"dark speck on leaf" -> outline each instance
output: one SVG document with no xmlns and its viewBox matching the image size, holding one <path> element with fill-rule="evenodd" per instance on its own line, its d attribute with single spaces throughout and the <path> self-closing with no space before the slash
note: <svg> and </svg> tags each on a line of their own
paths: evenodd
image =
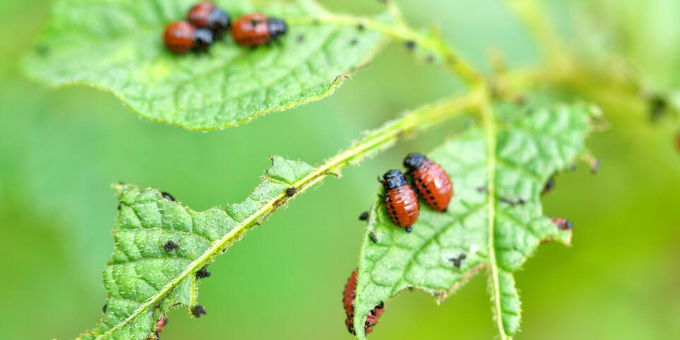
<svg viewBox="0 0 680 340">
<path fill-rule="evenodd" d="M 286 189 L 285 192 L 288 197 L 292 197 L 297 193 L 297 189 L 294 187 L 290 187 Z"/>
<path fill-rule="evenodd" d="M 359 31 L 363 31 L 365 28 L 366 27 L 362 24 L 360 22 L 357 26 L 357 28 Z"/>
<path fill-rule="evenodd" d="M 102 309 L 102 310 L 105 314 L 107 310 L 107 306 L 109 305 L 105 304 Z"/>
<path fill-rule="evenodd" d="M 205 306 L 199 305 L 197 305 L 193 307 L 192 311 L 194 316 L 198 318 L 199 317 L 202 315 L 206 315 L 207 313 L 207 312 L 204 307 Z"/>
<path fill-rule="evenodd" d="M 363 221 L 367 220 L 369 216 L 369 212 L 367 211 L 364 212 L 359 216 L 359 220 Z"/>
<path fill-rule="evenodd" d="M 593 174 L 597 174 L 599 171 L 600 166 L 601 162 L 601 160 L 600 159 L 596 159 L 591 166 L 591 171 Z"/>
<path fill-rule="evenodd" d="M 432 54 L 428 54 L 425 60 L 426 60 L 427 63 L 433 63 L 435 59 L 435 58 Z"/>
<path fill-rule="evenodd" d="M 449 261 L 451 261 L 456 268 L 460 268 L 461 266 L 462 261 L 467 258 L 467 255 L 465 253 L 461 253 L 457 258 L 450 258 Z"/>
<path fill-rule="evenodd" d="M 165 199 L 169 201 L 175 201 L 175 198 L 173 196 L 166 192 L 161 192 L 161 196 Z"/>
<path fill-rule="evenodd" d="M 51 51 L 49 46 L 41 44 L 36 47 L 36 52 L 39 56 L 44 57 L 48 55 L 49 55 L 50 51 Z"/>
<path fill-rule="evenodd" d="M 352 46 L 356 45 L 358 42 L 359 41 L 355 38 L 354 38 L 350 40 L 349 44 Z"/>
<path fill-rule="evenodd" d="M 121 210 L 121 204 L 118 204 L 117 206 L 117 210 Z"/>
<path fill-rule="evenodd" d="M 299 43 L 301 43 L 305 41 L 305 35 L 303 34 L 299 34 L 297 37 L 296 41 Z"/>
<path fill-rule="evenodd" d="M 371 241 L 375 244 L 377 244 L 378 241 L 374 231 L 369 234 Z"/>
<path fill-rule="evenodd" d="M 409 51 L 413 51 L 415 49 L 416 45 L 415 41 L 409 40 L 404 43 L 406 47 Z"/>
<path fill-rule="evenodd" d="M 169 252 L 175 249 L 180 247 L 179 245 L 175 243 L 171 240 L 170 240 L 164 245 L 164 249 L 168 252 Z"/>
<path fill-rule="evenodd" d="M 203 267 L 197 272 L 196 273 L 196 278 L 199 279 L 206 278 L 211 276 L 211 273 L 207 271 L 207 265 Z"/>
<path fill-rule="evenodd" d="M 572 172 L 577 170 L 577 166 L 576 164 L 572 164 L 569 170 L 572 171 Z"/>
<path fill-rule="evenodd" d="M 649 108 L 650 118 L 652 121 L 656 121 L 663 116 L 668 106 L 667 100 L 661 95 L 653 95 L 649 100 L 649 105 L 648 103 Z"/>
</svg>

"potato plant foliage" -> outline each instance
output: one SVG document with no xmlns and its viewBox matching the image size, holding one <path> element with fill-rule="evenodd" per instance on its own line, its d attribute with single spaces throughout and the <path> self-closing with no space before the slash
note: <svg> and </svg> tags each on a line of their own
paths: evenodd
<svg viewBox="0 0 680 340">
<path fill-rule="evenodd" d="M 113 231 L 115 250 L 102 275 L 109 298 L 101 323 L 77 338 L 85 340 L 139 340 L 156 338 L 156 322 L 175 306 L 185 306 L 196 318 L 203 313 L 198 298 L 199 283 L 207 265 L 278 208 L 330 175 L 339 176 L 341 170 L 390 147 L 403 138 L 463 115 L 473 116 L 476 122 L 427 155 L 440 164 L 453 180 L 455 195 L 446 213 L 438 213 L 421 203 L 421 216 L 410 234 L 392 224 L 378 195 L 374 200 L 360 253 L 354 325 L 363 325 L 369 311 L 409 287 L 421 289 L 442 300 L 482 268 L 488 273 L 494 320 L 501 339 L 511 339 L 520 328 L 521 302 L 513 276 L 544 241 L 556 241 L 570 246 L 571 230 L 561 230 L 542 212 L 540 196 L 547 179 L 569 168 L 586 150 L 585 139 L 604 119 L 596 106 L 579 101 L 522 104 L 539 86 L 553 98 L 571 85 L 592 78 L 611 85 L 620 80 L 607 67 L 582 66 L 576 56 L 559 51 L 559 38 L 541 17 L 541 7 L 533 0 L 509 0 L 511 9 L 528 24 L 549 62 L 530 71 L 513 71 L 496 64 L 494 75 L 485 75 L 466 62 L 433 30 L 423 33 L 408 26 L 395 4 L 385 0 L 385 13 L 369 18 L 331 13 L 313 1 L 272 2 L 257 8 L 247 0 L 220 0 L 215 2 L 234 18 L 257 10 L 287 20 L 290 30 L 280 43 L 253 49 L 237 46 L 229 37 L 217 43 L 205 54 L 173 55 L 164 48 L 160 35 L 168 22 L 182 19 L 195 0 L 56 0 L 51 19 L 23 63 L 29 77 L 51 86 L 85 84 L 110 91 L 141 117 L 194 130 L 210 130 L 239 125 L 265 113 L 279 111 L 325 97 L 355 71 L 365 66 L 388 38 L 406 46 L 418 58 L 452 72 L 468 85 L 469 91 L 415 109 L 365 134 L 353 145 L 315 166 L 274 156 L 261 184 L 243 202 L 197 212 L 153 189 L 142 189 L 130 184 L 113 185 L 121 208 Z M 366 338 L 362 327 L 356 327 L 357 338 Z M 341 319 L 337 331 L 344 332 Z"/>
</svg>

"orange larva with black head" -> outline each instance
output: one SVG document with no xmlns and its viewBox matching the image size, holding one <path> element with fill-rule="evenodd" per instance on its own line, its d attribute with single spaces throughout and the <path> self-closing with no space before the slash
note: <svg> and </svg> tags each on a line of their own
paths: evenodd
<svg viewBox="0 0 680 340">
<path fill-rule="evenodd" d="M 569 220 L 564 218 L 552 217 L 551 218 L 552 222 L 561 230 L 564 230 L 573 229 L 573 223 Z"/>
<path fill-rule="evenodd" d="M 407 232 L 411 232 L 411 227 L 416 221 L 419 215 L 419 204 L 416 193 L 406 180 L 402 173 L 398 170 L 391 170 L 384 174 L 383 180 L 378 179 L 382 183 L 385 190 L 384 201 L 387 211 L 395 225 L 405 228 Z"/>
<path fill-rule="evenodd" d="M 211 31 L 206 29 L 197 28 L 187 22 L 174 22 L 166 26 L 164 33 L 164 43 L 170 51 L 176 54 L 182 54 L 191 51 L 206 51 L 213 41 L 213 35 Z"/>
<path fill-rule="evenodd" d="M 223 32 L 229 29 L 230 25 L 230 18 L 228 14 L 210 1 L 201 1 L 196 4 L 188 11 L 186 19 L 187 21 L 196 27 L 201 28 L 212 30 L 216 40 L 222 37 Z"/>
<path fill-rule="evenodd" d="M 284 20 L 276 18 L 271 18 L 261 13 L 252 13 L 238 18 L 232 25 L 232 35 L 237 44 L 245 46 L 257 46 L 265 44 L 271 41 L 275 41 L 287 32 L 287 26 Z"/>
<path fill-rule="evenodd" d="M 346 285 L 343 295 L 343 302 L 347 316 L 346 323 L 348 330 L 351 334 L 355 335 L 354 323 L 354 302 L 356 295 L 357 278 L 358 270 L 357 268 L 351 275 Z M 381 304 L 370 311 L 364 325 L 365 334 L 370 333 L 377 322 L 384 309 L 384 304 L 382 301 Z"/>
<path fill-rule="evenodd" d="M 411 153 L 404 159 L 404 166 L 408 169 L 408 173 L 413 177 L 414 183 L 419 193 L 425 200 L 428 205 L 433 209 L 442 212 L 446 212 L 449 204 L 454 194 L 453 185 L 447 173 L 437 164 L 428 159 L 426 156 L 416 153 Z"/>
</svg>

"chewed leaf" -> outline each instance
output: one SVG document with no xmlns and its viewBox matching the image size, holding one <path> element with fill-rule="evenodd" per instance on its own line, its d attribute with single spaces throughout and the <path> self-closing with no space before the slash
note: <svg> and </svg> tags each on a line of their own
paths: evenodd
<svg viewBox="0 0 680 340">
<path fill-rule="evenodd" d="M 155 189 L 139 189 L 132 185 L 118 184 L 114 186 L 119 202 L 120 212 L 113 231 L 115 250 L 104 270 L 103 278 L 108 297 L 103 319 L 97 328 L 81 335 L 78 339 L 137 340 L 153 338 L 156 323 L 172 306 L 181 305 L 188 307 L 194 316 L 200 316 L 203 307 L 198 307 L 198 281 L 203 275 L 196 275 L 206 266 L 262 219 L 288 199 L 284 191 L 314 170 L 308 163 L 287 160 L 280 157 L 273 157 L 273 164 L 264 177 L 264 182 L 242 203 L 228 205 L 224 208 L 212 208 L 203 212 L 194 211 Z"/>
<path fill-rule="evenodd" d="M 380 198 L 374 200 L 366 233 L 375 235 L 375 243 L 367 237 L 360 254 L 354 325 L 363 325 L 368 312 L 410 286 L 421 289 L 439 297 L 441 301 L 481 268 L 486 268 L 490 276 L 490 285 L 496 320 L 504 339 L 516 333 L 520 323 L 520 301 L 513 275 L 534 252 L 542 241 L 554 240 L 570 245 L 571 230 L 561 230 L 547 217 L 543 215 L 540 196 L 545 184 L 552 175 L 569 167 L 578 155 L 584 151 L 584 141 L 590 130 L 590 118 L 598 112 L 581 104 L 526 112 L 512 112 L 499 115 L 503 122 L 491 139 L 482 131 L 474 127 L 459 138 L 447 142 L 427 156 L 443 167 L 453 181 L 455 193 L 446 213 L 440 213 L 429 208 L 425 203 L 421 204 L 420 216 L 410 234 L 393 224 Z M 495 141 L 495 154 L 491 157 L 487 156 L 487 140 Z M 356 327 L 358 338 L 365 339 L 363 327 Z"/>
<path fill-rule="evenodd" d="M 352 27 L 340 27 L 327 24 L 292 26 L 280 42 L 253 49 L 236 45 L 230 35 L 212 45 L 208 54 L 173 55 L 163 46 L 162 35 L 165 25 L 173 21 L 182 20 L 196 0 L 60 0 L 55 5 L 50 23 L 41 35 L 34 51 L 27 56 L 23 65 L 30 77 L 53 86 L 84 84 L 111 91 L 135 112 L 145 118 L 190 129 L 210 130 L 241 124 L 267 112 L 282 110 L 318 99 L 330 94 L 349 74 L 368 61 L 381 44 L 382 34 Z M 263 8 L 254 8 L 247 0 L 218 0 L 217 4 L 234 18 L 258 10 L 275 17 L 316 17 L 326 12 L 312 0 L 301 0 L 293 4 L 270 4 Z M 391 20 L 387 13 L 382 19 Z"/>
</svg>

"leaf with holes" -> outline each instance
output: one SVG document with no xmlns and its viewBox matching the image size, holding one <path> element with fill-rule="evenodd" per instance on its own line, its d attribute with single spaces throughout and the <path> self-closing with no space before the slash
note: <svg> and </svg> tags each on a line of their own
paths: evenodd
<svg viewBox="0 0 680 340">
<path fill-rule="evenodd" d="M 354 325 L 363 325 L 368 313 L 376 306 L 409 287 L 421 288 L 443 300 L 480 269 L 487 268 L 496 322 L 503 339 L 511 338 L 518 330 L 520 322 L 520 301 L 513 275 L 534 252 L 541 242 L 553 240 L 570 245 L 571 230 L 561 230 L 547 217 L 543 215 L 540 196 L 547 180 L 556 173 L 569 167 L 578 155 L 584 151 L 584 140 L 591 129 L 590 120 L 600 114 L 596 109 L 581 105 L 574 105 L 524 112 L 510 111 L 498 114 L 498 129 L 488 128 L 489 134 L 477 128 L 472 128 L 459 138 L 448 141 L 427 156 L 441 165 L 453 181 L 455 194 L 446 213 L 435 212 L 422 202 L 419 218 L 409 234 L 392 223 L 381 199 L 375 198 L 360 256 Z M 356 328 L 359 339 L 365 339 L 363 327 Z"/>
<path fill-rule="evenodd" d="M 253 49 L 236 45 L 230 35 L 212 46 L 208 54 L 172 55 L 163 45 L 162 34 L 167 23 L 183 19 L 195 0 L 60 0 L 55 5 L 50 23 L 40 36 L 35 49 L 24 59 L 24 68 L 31 78 L 52 86 L 84 84 L 111 91 L 132 110 L 145 118 L 190 129 L 208 130 L 239 125 L 267 112 L 283 110 L 327 96 L 353 72 L 368 62 L 382 44 L 382 34 L 352 27 L 340 27 L 326 24 L 292 26 L 280 42 Z M 301 0 L 293 4 L 271 3 L 265 8 L 255 8 L 246 0 L 218 0 L 217 4 L 234 18 L 258 10 L 275 17 L 318 17 L 327 12 L 312 0 Z M 386 13 L 378 18 L 387 23 L 392 17 Z"/>
<path fill-rule="evenodd" d="M 103 281 L 109 296 L 102 321 L 96 329 L 84 333 L 77 339 L 124 340 L 140 340 L 154 337 L 155 324 L 174 305 L 188 306 L 196 318 L 205 312 L 197 303 L 199 278 L 205 275 L 205 267 L 254 226 L 261 223 L 262 219 L 289 199 L 286 190 L 304 184 L 304 179 L 314 170 L 308 163 L 287 160 L 280 157 L 273 157 L 273 166 L 266 171 L 263 183 L 242 203 L 229 205 L 224 208 L 213 208 L 203 212 L 196 212 L 154 189 L 139 189 L 134 186 L 120 184 L 113 186 L 119 201 L 120 211 L 113 233 L 116 249 L 104 270 Z"/>
</svg>

